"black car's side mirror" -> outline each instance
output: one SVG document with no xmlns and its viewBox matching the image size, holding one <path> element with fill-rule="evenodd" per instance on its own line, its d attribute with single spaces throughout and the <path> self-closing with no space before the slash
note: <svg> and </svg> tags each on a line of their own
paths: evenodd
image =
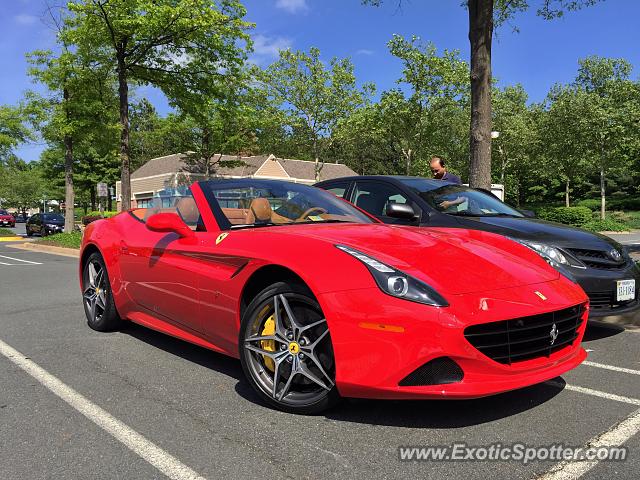
<svg viewBox="0 0 640 480">
<path fill-rule="evenodd" d="M 531 210 L 519 210 L 519 212 L 523 215 L 528 218 L 535 218 L 536 216 L 535 212 Z"/>
<path fill-rule="evenodd" d="M 385 215 L 389 217 L 401 219 L 416 219 L 417 216 L 414 210 L 410 205 L 392 202 L 387 204 Z"/>
</svg>

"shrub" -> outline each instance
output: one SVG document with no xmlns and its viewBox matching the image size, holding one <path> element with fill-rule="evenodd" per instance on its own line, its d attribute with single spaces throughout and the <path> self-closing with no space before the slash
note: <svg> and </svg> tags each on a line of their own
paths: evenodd
<svg viewBox="0 0 640 480">
<path fill-rule="evenodd" d="M 596 232 L 607 231 L 613 231 L 617 232 L 628 231 L 629 229 L 628 225 L 615 220 L 611 218 L 608 218 L 604 220 L 593 220 L 582 225 L 584 229 Z"/>
<path fill-rule="evenodd" d="M 93 217 L 98 216 L 102 217 L 103 218 L 109 218 L 116 215 L 121 212 L 113 211 L 104 211 L 101 215 L 100 211 L 88 211 L 85 216 Z"/>
<path fill-rule="evenodd" d="M 593 211 L 599 211 L 601 207 L 601 199 L 590 198 L 589 199 L 585 199 L 575 202 L 575 206 L 586 207 Z"/>
<path fill-rule="evenodd" d="M 541 209 L 538 213 L 539 217 L 545 220 L 556 222 L 578 227 L 581 227 L 592 220 L 592 212 L 589 208 L 582 206 L 578 206 L 576 207 L 557 207 Z"/>
<path fill-rule="evenodd" d="M 41 238 L 36 241 L 37 243 L 62 247 L 69 248 L 79 249 L 81 245 L 82 237 L 82 232 L 73 232 L 71 233 L 60 233 Z"/>
<path fill-rule="evenodd" d="M 636 197 L 628 197 L 624 198 L 607 199 L 606 205 L 608 209 L 615 210 L 640 210 L 640 198 Z"/>
<path fill-rule="evenodd" d="M 15 232 L 5 228 L 0 228 L 0 237 L 14 237 L 16 236 Z"/>
</svg>

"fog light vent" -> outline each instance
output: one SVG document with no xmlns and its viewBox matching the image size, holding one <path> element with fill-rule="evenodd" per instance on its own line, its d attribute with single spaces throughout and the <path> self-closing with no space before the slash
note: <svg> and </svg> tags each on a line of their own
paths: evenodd
<svg viewBox="0 0 640 480">
<path fill-rule="evenodd" d="M 464 374 L 460 366 L 454 361 L 447 357 L 439 357 L 426 363 L 412 372 L 399 382 L 399 386 L 420 386 L 446 384 L 456 383 L 462 381 Z"/>
</svg>

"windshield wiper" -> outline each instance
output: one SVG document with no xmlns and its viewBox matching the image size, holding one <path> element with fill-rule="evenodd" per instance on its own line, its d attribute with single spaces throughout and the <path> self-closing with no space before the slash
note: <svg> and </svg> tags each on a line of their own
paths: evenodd
<svg viewBox="0 0 640 480">
<path fill-rule="evenodd" d="M 289 223 L 282 223 L 264 222 L 266 223 L 250 224 L 243 224 L 231 225 L 230 229 L 256 228 L 263 227 L 278 226 L 285 225 L 289 225 Z"/>
</svg>

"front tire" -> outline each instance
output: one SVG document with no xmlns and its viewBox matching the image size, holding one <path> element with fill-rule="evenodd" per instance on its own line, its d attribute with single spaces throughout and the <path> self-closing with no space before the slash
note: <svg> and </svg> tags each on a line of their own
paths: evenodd
<svg viewBox="0 0 640 480">
<path fill-rule="evenodd" d="M 120 327 L 122 322 L 118 314 L 116 309 L 105 263 L 100 253 L 95 252 L 90 255 L 85 264 L 83 271 L 83 303 L 88 324 L 90 328 L 101 332 L 115 330 Z"/>
<path fill-rule="evenodd" d="M 307 289 L 299 285 L 280 282 L 266 288 L 251 302 L 242 318 L 239 339 L 239 353 L 244 374 L 253 388 L 264 402 L 277 409 L 296 414 L 317 414 L 335 405 L 340 399 L 335 382 L 335 365 L 331 340 L 327 324 L 319 304 Z"/>
</svg>

